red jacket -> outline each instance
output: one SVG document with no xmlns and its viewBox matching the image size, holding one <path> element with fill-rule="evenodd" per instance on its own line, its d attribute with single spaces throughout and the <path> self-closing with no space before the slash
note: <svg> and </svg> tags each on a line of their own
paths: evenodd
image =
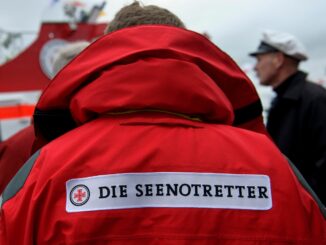
<svg viewBox="0 0 326 245">
<path fill-rule="evenodd" d="M 34 130 L 32 126 L 28 126 L 6 140 L 0 143 L 0 195 L 4 189 L 11 179 L 17 172 L 20 168 L 28 159 L 31 156 L 32 146 L 34 139 Z"/>
<path fill-rule="evenodd" d="M 42 137 L 35 138 L 34 129 L 32 125 L 31 125 L 23 129 L 4 141 L 0 143 L 0 194 L 1 194 L 10 181 L 24 164 L 40 147 L 45 145 L 48 142 Z"/>
<path fill-rule="evenodd" d="M 163 26 L 139 26 L 118 31 L 103 37 L 90 46 L 61 71 L 41 96 L 34 119 L 36 130 L 46 138 L 55 139 L 34 155 L 25 165 L 5 191 L 1 213 L 0 244 L 230 244 L 323 244 L 326 240 L 325 220 L 316 201 L 300 182 L 287 161 L 264 133 L 258 97 L 250 81 L 230 58 L 202 36 L 186 30 Z M 43 124 L 52 120 L 52 125 L 48 127 Z"/>
</svg>

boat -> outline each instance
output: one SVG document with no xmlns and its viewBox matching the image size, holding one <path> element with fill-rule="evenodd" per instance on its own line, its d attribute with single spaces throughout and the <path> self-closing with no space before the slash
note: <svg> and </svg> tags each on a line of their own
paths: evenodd
<svg viewBox="0 0 326 245">
<path fill-rule="evenodd" d="M 105 5 L 105 1 L 100 5 L 96 5 L 87 13 L 83 13 L 82 17 L 76 18 L 74 10 L 79 6 L 65 6 L 66 14 L 72 17 L 66 22 L 45 22 L 41 23 L 37 38 L 25 49 L 15 57 L 0 66 L 0 141 L 5 140 L 20 130 L 30 125 L 35 106 L 43 89 L 50 83 L 54 75 L 52 69 L 52 63 L 58 49 L 67 43 L 77 41 L 85 41 L 92 42 L 103 34 L 106 24 L 96 22 L 98 16 Z"/>
</svg>

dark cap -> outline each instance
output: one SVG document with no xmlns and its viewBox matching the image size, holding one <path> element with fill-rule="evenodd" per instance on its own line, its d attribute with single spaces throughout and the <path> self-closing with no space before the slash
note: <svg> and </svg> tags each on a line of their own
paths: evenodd
<svg viewBox="0 0 326 245">
<path fill-rule="evenodd" d="M 253 56 L 254 56 L 254 57 L 260 54 L 262 54 L 274 52 L 279 52 L 281 51 L 271 46 L 264 42 L 261 42 L 256 51 L 253 52 L 248 55 Z"/>
</svg>

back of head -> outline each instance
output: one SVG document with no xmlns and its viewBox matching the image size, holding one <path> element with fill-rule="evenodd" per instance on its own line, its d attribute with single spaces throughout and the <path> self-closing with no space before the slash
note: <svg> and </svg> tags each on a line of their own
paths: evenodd
<svg viewBox="0 0 326 245">
<path fill-rule="evenodd" d="M 185 28 L 185 26 L 181 20 L 175 15 L 168 10 L 157 6 L 152 5 L 146 6 L 141 6 L 139 2 L 135 0 L 135 2 L 129 5 L 124 7 L 116 14 L 114 18 L 109 24 L 105 31 L 105 34 L 124 28 L 133 26 L 151 24 L 157 24 L 173 26 L 183 28 Z"/>
<path fill-rule="evenodd" d="M 65 45 L 59 49 L 57 54 L 53 62 L 53 73 L 52 73 L 54 76 L 67 64 L 84 49 L 90 44 L 89 42 L 85 41 L 75 41 L 77 42 L 72 42 Z"/>
</svg>

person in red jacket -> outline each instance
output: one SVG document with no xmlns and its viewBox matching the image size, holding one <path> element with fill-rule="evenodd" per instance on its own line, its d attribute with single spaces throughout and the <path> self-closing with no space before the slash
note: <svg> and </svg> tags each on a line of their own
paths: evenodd
<svg viewBox="0 0 326 245">
<path fill-rule="evenodd" d="M 36 132 L 52 142 L 35 153 L 24 166 L 4 192 L 0 221 L 0 244 L 220 244 L 325 244 L 326 235 L 325 210 L 310 192 L 302 179 L 298 178 L 295 171 L 266 134 L 263 126 L 260 100 L 251 82 L 231 58 L 202 35 L 185 29 L 181 21 L 167 10 L 154 6 L 142 7 L 136 2 L 120 10 L 111 23 L 107 34 L 89 46 L 58 74 L 42 95 L 36 107 L 34 118 Z"/>
<path fill-rule="evenodd" d="M 9 138 L 2 142 L 0 142 L 0 195 L 4 189 L 13 177 L 22 166 L 36 150 L 37 150 L 48 142 L 40 137 L 36 141 L 34 133 L 34 129 L 32 125 L 31 125 L 21 130 Z M 56 57 L 53 62 L 53 73 L 56 74 L 79 53 L 90 43 L 86 41 L 77 41 L 75 42 L 71 42 L 66 44 L 59 49 Z"/>
</svg>

